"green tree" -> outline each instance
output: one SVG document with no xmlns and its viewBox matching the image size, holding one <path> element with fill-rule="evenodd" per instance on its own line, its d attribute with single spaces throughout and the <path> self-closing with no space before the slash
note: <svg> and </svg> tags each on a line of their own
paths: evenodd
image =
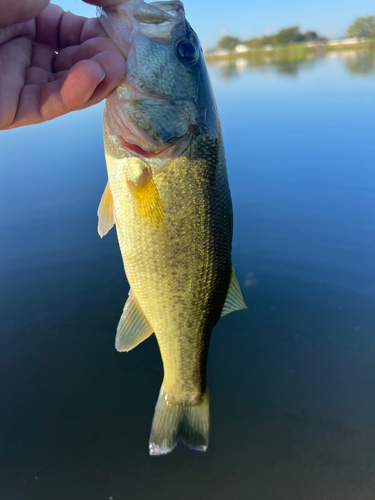
<svg viewBox="0 0 375 500">
<path fill-rule="evenodd" d="M 364 37 L 367 38 L 371 37 L 375 37 L 375 16 L 370 16 L 366 17 L 361 17 L 356 19 L 353 23 L 347 30 L 347 37 L 356 37 L 360 38 Z"/>
<path fill-rule="evenodd" d="M 305 41 L 313 41 L 318 39 L 318 37 L 317 33 L 313 31 L 310 31 L 303 34 L 304 40 Z"/>
<path fill-rule="evenodd" d="M 261 43 L 263 46 L 267 45 L 271 45 L 273 40 L 273 36 L 265 35 L 261 38 Z"/>
<path fill-rule="evenodd" d="M 262 40 L 259 38 L 251 38 L 253 39 L 246 40 L 242 42 L 243 44 L 249 46 L 247 47 L 252 48 L 254 49 L 262 47 Z"/>
<path fill-rule="evenodd" d="M 292 27 L 280 30 L 277 34 L 273 36 L 273 43 L 279 45 L 284 45 L 304 41 L 304 37 L 299 31 L 299 26 L 294 26 L 296 27 Z"/>
<path fill-rule="evenodd" d="M 220 39 L 218 43 L 218 47 L 223 50 L 233 51 L 235 48 L 240 42 L 240 40 L 236 37 L 231 36 L 229 35 L 225 35 Z"/>
</svg>

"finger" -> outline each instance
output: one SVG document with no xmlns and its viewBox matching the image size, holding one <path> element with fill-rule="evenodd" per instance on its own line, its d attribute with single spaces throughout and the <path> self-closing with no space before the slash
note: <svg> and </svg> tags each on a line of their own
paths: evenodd
<svg viewBox="0 0 375 500">
<path fill-rule="evenodd" d="M 36 29 L 35 42 L 41 45 L 47 46 L 57 51 L 59 48 L 59 42 L 60 34 L 59 36 L 60 26 L 64 13 L 63 9 L 57 5 L 49 4 L 46 8 L 40 15 L 36 17 Z"/>
<path fill-rule="evenodd" d="M 74 56 L 79 46 L 73 46 L 65 48 L 56 55 L 54 62 L 53 68 L 55 73 L 62 71 L 69 70 L 74 64 Z"/>
<path fill-rule="evenodd" d="M 53 72 L 53 62 L 56 56 L 55 52 L 51 48 L 37 45 L 33 45 L 33 50 L 31 60 L 31 67 L 38 67 L 43 69 L 49 72 Z"/>
<path fill-rule="evenodd" d="M 104 70 L 106 74 L 105 78 L 99 85 L 85 106 L 90 106 L 99 102 L 107 97 L 120 83 L 124 77 L 126 70 L 126 63 L 124 57 L 114 51 L 109 51 L 97 55 L 91 59 L 101 66 Z"/>
<path fill-rule="evenodd" d="M 54 75 L 50 72 L 38 67 L 31 67 L 27 69 L 25 77 L 25 85 L 29 85 L 33 84 L 42 85 L 51 81 L 54 80 Z"/>
<path fill-rule="evenodd" d="M 0 87 L 0 129 L 7 127 L 13 122 L 17 109 L 20 94 L 24 84 L 24 76 L 30 63 L 32 44 L 31 40 L 21 37 L 8 42 L 0 47 L 0 66 L 1 70 Z"/>
<path fill-rule="evenodd" d="M 56 73 L 54 73 L 54 79 L 56 80 L 60 80 L 64 78 L 69 72 L 69 70 L 64 70 L 60 71 Z"/>
<path fill-rule="evenodd" d="M 119 50 L 115 46 L 109 38 L 102 37 L 88 40 L 81 45 L 73 47 L 68 47 L 59 52 L 59 53 L 56 57 L 54 67 L 55 71 L 59 71 L 69 69 L 76 63 L 82 60 L 90 59 L 99 54 L 111 51 L 111 50 L 120 54 Z"/>
<path fill-rule="evenodd" d="M 81 43 L 89 39 L 97 37 L 107 37 L 107 35 L 102 26 L 98 18 L 91 18 L 87 19 L 83 27 L 81 34 Z"/>
<path fill-rule="evenodd" d="M 69 111 L 80 109 L 85 106 L 93 94 L 100 82 L 104 81 L 106 74 L 102 67 L 94 61 L 81 61 L 74 66 L 61 81 L 60 92 L 61 97 L 57 99 L 57 104 L 62 104 Z M 41 114 L 44 115 L 50 110 L 49 95 L 47 92 L 43 103 L 43 95 L 41 98 Z"/>
<path fill-rule="evenodd" d="M 26 2 L 23 0 L 2 0 L 1 7 L 0 28 L 3 28 L 14 25 L 18 23 L 23 23 L 35 18 L 39 13 L 43 11 L 49 2 L 49 0 L 34 0 L 31 2 Z"/>
<path fill-rule="evenodd" d="M 87 18 L 75 15 L 69 12 L 63 14 L 60 26 L 59 33 L 59 43 L 58 45 L 60 49 L 74 45 L 79 45 L 81 42 L 81 34 L 82 30 Z"/>
<path fill-rule="evenodd" d="M 36 21 L 32 20 L 25 23 L 21 23 L 15 24 L 5 29 L 0 28 L 0 46 L 11 40 L 18 37 L 25 37 L 29 38 L 33 40 L 35 36 L 35 22 Z"/>
<path fill-rule="evenodd" d="M 117 5 L 122 2 L 118 1 L 120 0 L 83 0 L 84 2 L 89 4 L 103 7 Z"/>
<path fill-rule="evenodd" d="M 105 72 L 106 74 L 105 78 L 101 81 L 88 100 L 79 105 L 74 109 L 81 109 L 90 106 L 99 102 L 107 97 L 113 89 L 117 87 L 123 78 L 126 70 L 126 64 L 124 58 L 115 52 L 109 51 L 98 54 L 91 59 L 91 62 L 98 64 Z M 62 84 L 61 91 L 65 103 L 68 100 L 63 96 L 68 96 L 71 92 L 71 90 L 76 91 L 75 86 L 84 84 L 78 79 L 80 78 L 77 73 L 70 81 L 71 88 L 66 83 Z M 66 79 L 66 75 L 71 75 L 73 70 L 82 63 L 87 61 L 81 61 L 74 66 L 69 72 L 63 71 L 56 74 L 55 77 L 62 77 Z"/>
<path fill-rule="evenodd" d="M 69 12 L 64 12 L 59 6 L 50 4 L 36 19 L 36 36 L 35 41 L 40 44 L 48 46 L 52 48 L 56 51 L 72 45 L 77 45 L 90 38 L 107 36 L 102 27 L 98 19 L 87 19 L 83 17 L 74 15 Z"/>
<path fill-rule="evenodd" d="M 52 119 L 72 111 L 85 107 L 90 98 L 93 94 L 99 83 L 103 80 L 104 74 L 102 67 L 94 61 L 82 61 L 69 71 L 63 79 L 39 85 L 25 85 L 20 95 L 18 110 L 14 120 L 9 128 L 13 128 L 26 125 L 38 123 Z"/>
<path fill-rule="evenodd" d="M 69 112 L 85 108 L 99 102 L 108 96 L 113 89 L 119 84 L 125 72 L 125 59 L 115 52 L 110 51 L 95 56 L 92 60 L 79 62 L 69 71 L 60 73 L 59 76 L 64 75 L 62 79 L 40 85 L 25 85 L 20 96 L 17 114 L 12 124 L 7 128 L 13 128 L 25 125 L 38 123 L 55 118 Z M 106 74 L 102 81 L 104 70 Z"/>
</svg>

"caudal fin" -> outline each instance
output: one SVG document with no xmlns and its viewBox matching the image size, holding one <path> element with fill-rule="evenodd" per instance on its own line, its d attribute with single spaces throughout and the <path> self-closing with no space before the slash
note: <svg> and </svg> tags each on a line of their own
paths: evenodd
<svg viewBox="0 0 375 500">
<path fill-rule="evenodd" d="M 149 445 L 149 449 L 150 455 L 161 455 L 166 454 L 172 451 L 176 445 L 179 439 L 192 449 L 200 451 L 206 451 L 208 445 L 209 429 L 209 400 L 207 390 L 204 394 L 200 403 L 196 405 L 178 404 L 172 404 L 168 402 L 168 396 L 165 392 L 162 386 L 156 406 L 153 420 Z"/>
</svg>

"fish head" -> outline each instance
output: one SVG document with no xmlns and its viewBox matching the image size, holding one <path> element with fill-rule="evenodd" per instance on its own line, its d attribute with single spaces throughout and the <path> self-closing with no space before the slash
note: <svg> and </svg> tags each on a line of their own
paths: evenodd
<svg viewBox="0 0 375 500">
<path fill-rule="evenodd" d="M 107 100 L 105 118 L 112 137 L 126 149 L 148 156 L 159 155 L 173 146 L 180 148 L 189 143 L 191 137 L 199 133 L 211 120 L 217 128 L 217 112 L 200 42 L 196 34 L 185 18 L 184 5 L 178 0 L 147 3 L 141 0 L 128 0 L 120 5 L 98 9 L 99 18 L 107 34 L 127 58 L 127 75 L 119 86 Z"/>
</svg>

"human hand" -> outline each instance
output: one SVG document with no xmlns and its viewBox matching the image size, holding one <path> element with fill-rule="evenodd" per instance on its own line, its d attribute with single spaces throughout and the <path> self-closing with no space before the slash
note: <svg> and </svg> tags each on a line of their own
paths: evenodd
<svg viewBox="0 0 375 500">
<path fill-rule="evenodd" d="M 117 86 L 125 74 L 126 64 L 123 56 L 103 30 L 98 19 L 88 19 L 65 12 L 60 7 L 48 3 L 48 0 L 0 0 L 1 17 L 0 22 L 0 130 L 8 129 L 47 121 L 72 111 L 83 109 L 101 101 Z M 99 0 L 93 3 L 105 5 L 118 3 L 118 0 Z"/>
</svg>

